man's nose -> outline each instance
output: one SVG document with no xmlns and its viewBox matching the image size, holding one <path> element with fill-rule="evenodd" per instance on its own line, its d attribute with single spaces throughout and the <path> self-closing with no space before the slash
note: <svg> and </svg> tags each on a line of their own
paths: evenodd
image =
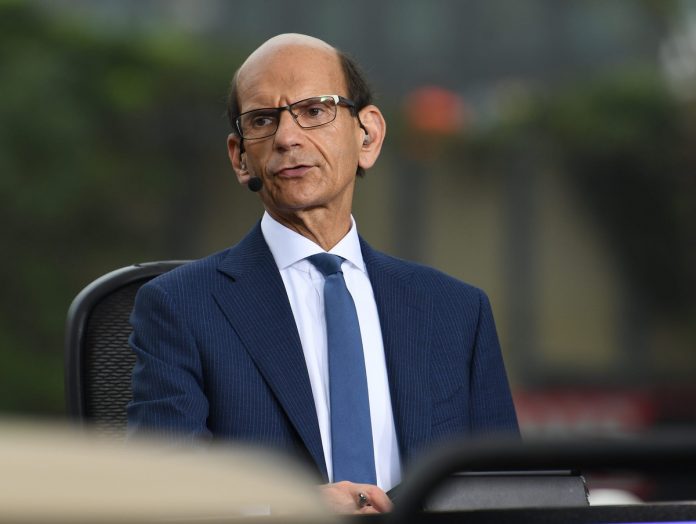
<svg viewBox="0 0 696 524">
<path fill-rule="evenodd" d="M 285 148 L 292 147 L 298 144 L 302 136 L 303 130 L 295 120 L 289 110 L 280 111 L 278 123 L 278 128 L 274 137 L 274 140 L 276 147 Z"/>
</svg>

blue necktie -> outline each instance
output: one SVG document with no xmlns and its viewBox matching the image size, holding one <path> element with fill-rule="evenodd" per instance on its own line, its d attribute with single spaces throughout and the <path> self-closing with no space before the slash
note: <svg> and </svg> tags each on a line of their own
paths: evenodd
<svg viewBox="0 0 696 524">
<path fill-rule="evenodd" d="M 346 286 L 341 267 L 344 258 L 326 253 L 321 253 L 307 258 L 325 276 L 324 302 L 327 331 L 333 476 L 334 483 L 344 480 L 359 483 L 376 484 L 376 477 L 367 382 L 360 329 L 354 302 Z"/>
</svg>

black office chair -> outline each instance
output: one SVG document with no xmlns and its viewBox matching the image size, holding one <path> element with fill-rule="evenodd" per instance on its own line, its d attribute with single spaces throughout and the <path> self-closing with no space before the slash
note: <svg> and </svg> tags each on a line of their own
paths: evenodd
<svg viewBox="0 0 696 524">
<path fill-rule="evenodd" d="M 65 387 L 67 415 L 80 424 L 92 426 L 99 434 L 121 440 L 125 435 L 126 423 L 126 405 L 132 399 L 131 384 L 131 372 L 136 359 L 127 343 L 131 330 L 129 318 L 137 291 L 142 285 L 157 276 L 189 261 L 161 261 L 137 264 L 119 269 L 102 276 L 84 288 L 73 301 L 68 312 L 66 327 L 65 352 Z"/>
</svg>

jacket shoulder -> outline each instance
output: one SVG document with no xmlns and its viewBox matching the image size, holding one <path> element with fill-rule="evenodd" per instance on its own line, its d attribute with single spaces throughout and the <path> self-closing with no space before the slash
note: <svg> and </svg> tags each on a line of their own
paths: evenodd
<svg viewBox="0 0 696 524">
<path fill-rule="evenodd" d="M 231 262 L 238 261 L 242 263 L 246 260 L 253 258 L 253 254 L 263 251 L 265 244 L 258 224 L 241 241 L 233 246 L 209 255 L 203 258 L 191 261 L 153 279 L 145 285 L 156 286 L 169 293 L 179 293 L 183 292 L 194 294 L 226 280 L 230 277 L 221 272 L 220 269 Z"/>
<path fill-rule="evenodd" d="M 431 293 L 461 294 L 465 298 L 479 300 L 486 295 L 481 289 L 471 284 L 458 279 L 436 268 L 415 262 L 402 259 L 375 250 L 365 243 L 363 251 L 369 271 L 384 272 L 391 273 L 394 277 L 411 286 L 415 286 Z"/>
</svg>

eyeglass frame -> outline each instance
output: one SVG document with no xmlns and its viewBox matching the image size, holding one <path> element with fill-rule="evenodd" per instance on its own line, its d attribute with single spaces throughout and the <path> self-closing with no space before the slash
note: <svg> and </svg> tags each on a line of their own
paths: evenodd
<svg viewBox="0 0 696 524">
<path fill-rule="evenodd" d="M 258 108 L 243 112 L 235 118 L 235 124 L 241 140 L 258 140 L 268 138 L 275 135 L 280 125 L 280 115 L 283 110 L 287 110 L 292 117 L 294 122 L 302 129 L 314 129 L 328 124 L 336 120 L 338 112 L 337 110 L 332 119 L 323 123 L 306 127 L 299 123 L 298 117 L 291 109 L 292 107 L 312 99 L 323 98 L 329 98 L 333 99 L 335 106 L 342 105 L 349 108 L 353 116 L 357 118 L 360 128 L 367 132 L 367 130 L 361 121 L 356 106 L 355 102 L 345 97 L 335 94 L 329 95 L 319 95 L 306 98 L 284 106 L 263 108 Z M 278 119 L 274 133 L 260 137 L 245 138 L 241 128 L 241 118 L 245 115 L 257 111 L 276 111 Z"/>
</svg>

